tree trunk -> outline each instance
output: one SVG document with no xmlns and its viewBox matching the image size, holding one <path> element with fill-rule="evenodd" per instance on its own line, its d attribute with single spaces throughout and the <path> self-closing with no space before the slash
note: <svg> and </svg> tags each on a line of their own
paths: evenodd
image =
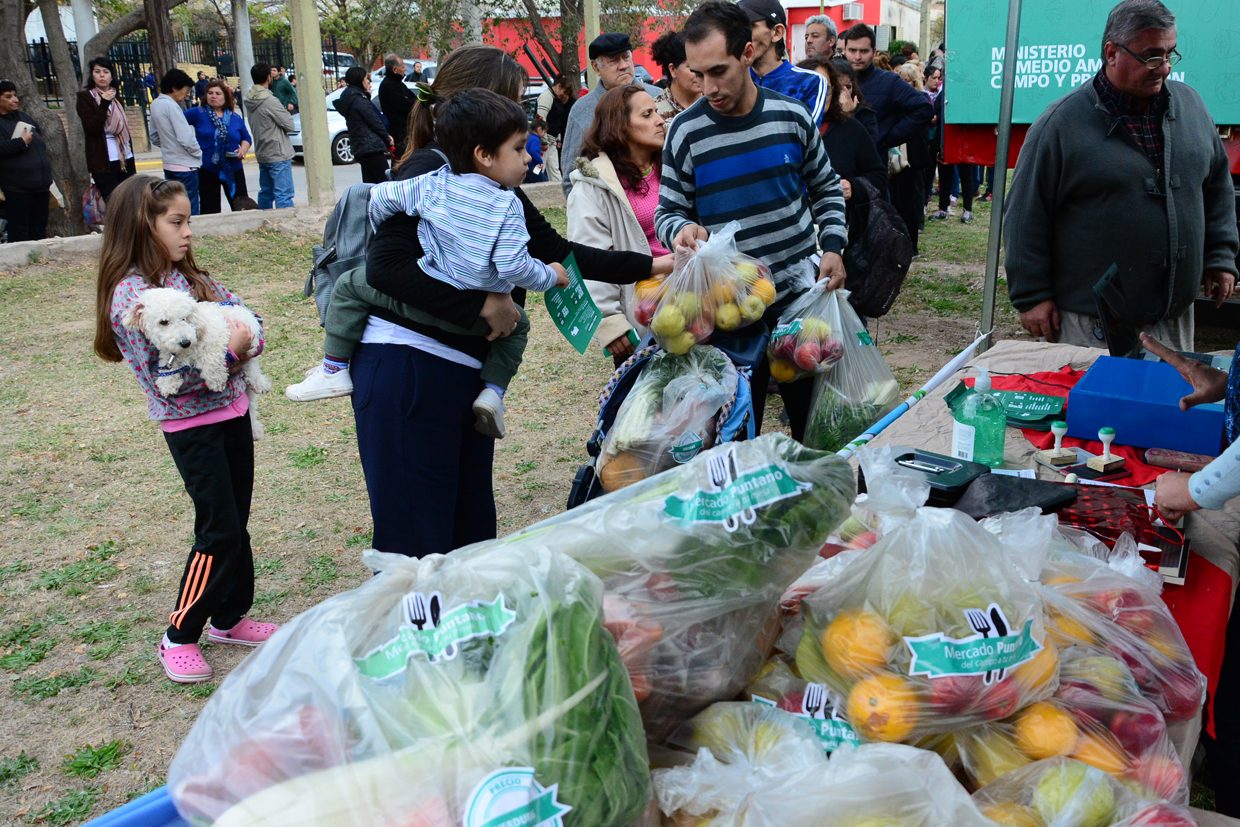
<svg viewBox="0 0 1240 827">
<path fill-rule="evenodd" d="M 582 25 L 582 13 L 580 3 L 573 0 L 561 0 L 560 7 L 561 12 L 559 32 L 562 48 L 557 50 L 545 26 L 534 0 L 523 0 L 523 5 L 529 18 L 534 36 L 538 43 L 551 58 L 565 78 L 570 93 L 575 99 L 580 89 L 580 62 L 577 45 Z"/>
<path fill-rule="evenodd" d="M 49 117 L 40 123 L 47 146 L 54 179 L 65 198 L 66 208 L 54 210 L 49 217 L 49 234 L 62 236 L 79 235 L 87 232 L 81 207 L 81 197 L 89 183 L 84 152 L 71 152 L 70 147 L 84 147 L 82 126 L 74 110 L 77 88 L 71 53 L 62 28 L 57 0 L 39 0 L 39 7 L 43 20 L 66 116 L 67 133 L 58 116 L 49 110 L 45 110 Z"/>
<path fill-rule="evenodd" d="M 144 0 L 144 8 L 146 12 L 146 26 L 152 67 L 152 71 L 157 81 L 167 72 L 176 67 L 176 57 L 175 46 L 169 13 L 165 0 Z"/>
<path fill-rule="evenodd" d="M 134 11 L 105 26 L 80 49 L 80 59 L 83 67 L 86 67 L 92 58 L 106 56 L 115 42 L 133 32 L 147 27 L 147 15 L 145 7 L 139 7 Z M 163 0 L 165 16 L 170 11 L 186 2 L 186 0 Z M 15 0 L 0 0 L 6 4 Z"/>
</svg>

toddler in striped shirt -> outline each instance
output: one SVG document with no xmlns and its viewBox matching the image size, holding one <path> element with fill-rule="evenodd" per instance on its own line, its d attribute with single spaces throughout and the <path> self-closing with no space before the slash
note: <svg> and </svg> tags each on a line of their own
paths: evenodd
<svg viewBox="0 0 1240 827">
<path fill-rule="evenodd" d="M 513 190 L 523 182 L 530 161 L 526 148 L 528 122 L 524 110 L 514 102 L 486 89 L 470 89 L 456 94 L 436 107 L 436 136 L 450 164 L 420 177 L 378 184 L 370 191 L 369 214 L 372 229 L 399 212 L 420 218 L 417 235 L 425 254 L 417 261 L 423 272 L 458 289 L 509 293 L 516 287 L 540 291 L 569 285 L 566 269 L 558 263 L 546 264 L 533 258 L 527 250 L 529 238 L 522 206 Z M 485 386 L 473 406 L 479 431 L 495 438 L 504 437 L 502 396 L 521 361 L 528 337 L 529 321 L 520 307 L 521 320 L 511 335 L 493 340 L 481 370 Z M 297 402 L 349 394 L 352 384 L 336 381 L 347 368 L 352 351 L 338 334 L 342 326 L 355 330 L 359 341 L 369 312 L 364 303 L 350 310 L 350 320 L 342 325 L 335 290 L 330 308 L 323 366 L 310 372 L 306 381 L 290 387 L 285 394 Z M 462 329 L 417 313 L 415 320 L 460 333 Z"/>
</svg>

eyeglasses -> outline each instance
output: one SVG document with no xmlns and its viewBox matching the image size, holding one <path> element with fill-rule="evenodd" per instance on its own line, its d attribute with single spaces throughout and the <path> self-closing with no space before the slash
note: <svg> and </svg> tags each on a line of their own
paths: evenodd
<svg viewBox="0 0 1240 827">
<path fill-rule="evenodd" d="M 1173 49 L 1170 53 L 1164 56 L 1160 55 L 1149 57 L 1142 57 L 1127 47 L 1121 44 L 1115 44 L 1136 60 L 1140 62 L 1149 70 L 1158 70 L 1165 64 L 1169 66 L 1174 66 L 1182 59 L 1182 55 Z"/>
</svg>

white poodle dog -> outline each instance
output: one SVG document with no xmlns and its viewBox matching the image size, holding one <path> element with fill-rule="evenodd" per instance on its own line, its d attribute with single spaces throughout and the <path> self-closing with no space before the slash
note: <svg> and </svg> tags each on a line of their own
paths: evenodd
<svg viewBox="0 0 1240 827">
<path fill-rule="evenodd" d="M 254 343 L 248 355 L 253 357 L 257 349 L 260 328 L 255 314 L 243 306 L 210 302 L 196 302 L 191 294 L 170 288 L 153 288 L 143 292 L 121 321 L 127 328 L 138 330 L 158 349 L 160 371 L 155 383 L 159 392 L 165 396 L 175 395 L 183 385 L 186 368 L 196 368 L 209 390 L 220 391 L 225 388 L 229 375 L 224 356 L 230 339 L 229 320 L 248 326 L 254 336 Z M 263 374 L 257 357 L 244 361 L 241 372 L 247 387 L 254 440 L 261 439 L 263 432 L 256 406 L 256 395 L 268 393 L 273 387 L 271 380 Z"/>
</svg>

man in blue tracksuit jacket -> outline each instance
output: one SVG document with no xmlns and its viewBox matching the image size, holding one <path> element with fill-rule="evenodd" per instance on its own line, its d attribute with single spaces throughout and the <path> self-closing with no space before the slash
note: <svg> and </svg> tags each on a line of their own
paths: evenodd
<svg viewBox="0 0 1240 827">
<path fill-rule="evenodd" d="M 829 87 L 825 77 L 815 71 L 798 68 L 786 59 L 786 37 L 787 25 L 786 14 L 779 0 L 741 0 L 737 5 L 746 12 L 752 25 L 752 39 L 755 49 L 751 73 L 756 84 L 800 101 L 808 108 L 817 126 L 821 128 L 823 115 L 827 107 Z"/>
</svg>

